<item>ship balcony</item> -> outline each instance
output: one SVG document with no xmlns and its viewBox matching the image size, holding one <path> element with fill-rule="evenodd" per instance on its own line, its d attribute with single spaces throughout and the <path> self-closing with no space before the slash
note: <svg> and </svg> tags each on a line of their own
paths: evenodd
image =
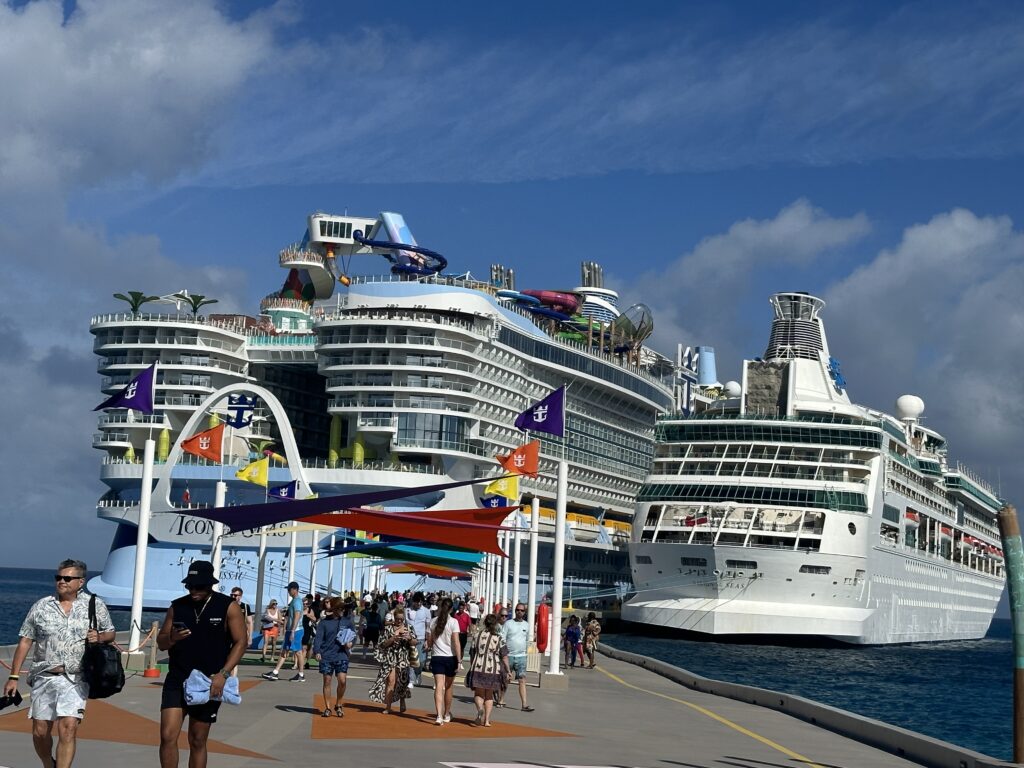
<svg viewBox="0 0 1024 768">
<path fill-rule="evenodd" d="M 97 363 L 97 371 L 101 373 L 111 372 L 115 376 L 123 365 L 132 368 L 147 367 L 158 361 L 160 370 L 171 370 L 196 368 L 211 369 L 247 376 L 248 365 L 235 363 L 208 357 L 180 356 L 176 358 L 162 359 L 155 355 L 148 359 L 137 359 L 133 356 L 125 357 L 109 357 L 101 358 Z M 118 369 L 110 372 L 111 368 Z"/>
<path fill-rule="evenodd" d="M 398 422 L 397 415 L 391 414 L 379 414 L 361 413 L 357 418 L 357 425 L 360 432 L 395 433 L 397 430 Z"/>
<path fill-rule="evenodd" d="M 131 411 L 123 413 L 111 413 L 102 415 L 98 420 L 98 427 L 105 428 L 109 426 L 116 425 L 122 429 L 128 429 L 139 427 L 148 429 L 152 427 L 161 428 L 169 428 L 170 424 L 165 415 L 161 414 L 136 414 Z"/>
<path fill-rule="evenodd" d="M 99 449 L 106 449 L 115 448 L 126 449 L 132 446 L 129 436 L 127 432 L 113 431 L 106 431 L 94 434 L 92 444 L 93 447 Z"/>
<path fill-rule="evenodd" d="M 357 409 L 376 408 L 411 409 L 463 413 L 471 413 L 473 405 L 432 398 L 394 398 L 382 395 L 364 397 L 354 396 L 335 398 L 328 401 L 328 413 L 345 412 Z"/>
</svg>

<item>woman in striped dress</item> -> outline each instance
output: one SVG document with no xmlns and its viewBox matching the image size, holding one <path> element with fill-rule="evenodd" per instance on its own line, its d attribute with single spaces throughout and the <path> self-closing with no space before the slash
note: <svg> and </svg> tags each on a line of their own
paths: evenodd
<svg viewBox="0 0 1024 768">
<path fill-rule="evenodd" d="M 476 724 L 489 727 L 495 692 L 500 690 L 507 681 L 509 674 L 508 651 L 500 634 L 498 618 L 495 614 L 488 614 L 483 621 L 483 629 L 473 638 L 470 648 L 471 664 L 466 679 L 466 685 L 473 690 L 477 713 Z"/>
</svg>

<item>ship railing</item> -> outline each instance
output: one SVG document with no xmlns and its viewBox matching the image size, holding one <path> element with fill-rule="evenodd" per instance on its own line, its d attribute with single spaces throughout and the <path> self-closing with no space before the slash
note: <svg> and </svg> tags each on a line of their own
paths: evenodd
<svg viewBox="0 0 1024 768">
<path fill-rule="evenodd" d="M 143 360 L 126 359 L 117 357 L 100 359 L 96 369 L 101 372 L 113 365 L 150 365 L 154 362 L 158 362 L 161 367 L 168 366 L 175 366 L 218 369 L 234 373 L 246 374 L 248 366 L 209 358 L 191 358 L 183 355 L 177 358 L 162 359 L 154 355 L 153 359 Z"/>
<path fill-rule="evenodd" d="M 365 320 L 369 322 L 377 322 L 383 320 L 390 320 L 415 323 L 421 325 L 427 324 L 456 329 L 479 336 L 483 339 L 487 335 L 483 328 L 470 322 L 454 319 L 437 313 L 405 308 L 351 308 L 346 304 L 330 310 L 325 309 L 322 316 L 318 319 L 318 323 L 329 323 L 343 320 L 350 324 L 353 320 Z M 353 325 L 353 330 L 359 326 Z"/>
<path fill-rule="evenodd" d="M 345 398 L 334 398 L 328 401 L 328 409 L 359 408 L 381 409 L 386 408 L 429 410 L 449 412 L 468 413 L 472 410 L 471 404 L 453 402 L 449 400 L 438 402 L 427 399 L 408 398 L 404 399 L 395 399 L 387 398 L 376 400 L 371 396 L 363 397 L 354 396 Z"/>
<path fill-rule="evenodd" d="M 260 305 L 260 310 L 262 314 L 270 310 L 287 310 L 300 311 L 308 315 L 311 308 L 310 302 L 292 298 L 282 297 L 277 294 L 269 294 L 262 299 Z"/>
<path fill-rule="evenodd" d="M 189 313 L 142 313 L 122 312 L 118 313 L 105 313 L 91 316 L 90 327 L 104 324 L 126 322 L 141 322 L 174 323 L 208 326 L 221 330 L 240 334 L 244 333 L 244 324 L 238 322 L 213 319 L 203 315 L 193 315 Z"/>
<path fill-rule="evenodd" d="M 372 336 L 351 336 L 344 340 L 332 340 L 327 336 L 320 346 L 327 351 L 333 351 L 333 347 L 337 346 L 345 348 L 366 349 L 358 345 L 376 345 L 389 347 L 398 346 L 411 346 L 434 347 L 464 351 L 475 356 L 494 358 L 481 352 L 481 342 L 468 342 L 436 336 L 431 334 L 419 336 L 409 335 L 390 338 L 384 334 Z"/>
<path fill-rule="evenodd" d="M 173 336 L 163 337 L 155 336 L 149 337 L 127 338 L 123 337 L 101 340 L 97 339 L 94 345 L 94 350 L 109 346 L 131 346 L 136 347 L 140 345 L 173 346 L 183 346 L 219 349 L 238 355 L 244 355 L 244 343 L 240 341 L 229 343 L 219 339 L 200 337 L 185 337 Z M 154 356 L 145 363 L 150 364 L 156 359 L 154 352 Z"/>
<path fill-rule="evenodd" d="M 136 414 L 131 411 L 124 413 L 106 413 L 98 419 L 98 425 L 103 426 L 109 424 L 132 424 L 148 426 L 169 426 L 169 422 L 164 414 Z"/>
<path fill-rule="evenodd" d="M 249 335 L 247 341 L 250 348 L 284 346 L 293 346 L 312 347 L 317 344 L 317 338 L 315 334 L 309 333 L 285 333 L 275 336 L 266 335 L 265 333 Z"/>
<path fill-rule="evenodd" d="M 470 384 L 455 380 L 443 379 L 439 381 L 427 381 L 412 383 L 405 381 L 377 381 L 365 378 L 352 379 L 341 376 L 332 376 L 327 378 L 326 386 L 330 389 L 350 387 L 356 387 L 364 389 L 371 387 L 405 389 L 426 389 L 440 391 L 446 391 L 462 393 L 472 393 L 477 388 L 477 384 Z"/>
<path fill-rule="evenodd" d="M 100 447 L 107 444 L 116 443 L 130 443 L 130 438 L 127 432 L 123 432 L 106 431 L 94 434 L 92 443 L 93 447 Z"/>
<path fill-rule="evenodd" d="M 852 426 L 881 428 L 881 423 L 871 419 L 858 420 L 852 417 L 836 414 L 800 414 L 792 416 L 775 413 L 757 413 L 749 412 L 742 414 L 735 413 L 707 412 L 692 414 L 685 414 L 681 412 L 672 412 L 658 415 L 657 420 L 662 421 L 685 420 L 689 421 L 710 420 L 728 420 L 745 421 L 756 420 L 790 422 L 836 424 Z"/>
<path fill-rule="evenodd" d="M 383 471 L 443 475 L 444 471 L 427 464 L 423 464 L 369 460 L 358 463 L 348 459 L 339 460 L 332 462 L 322 458 L 302 459 L 303 467 L 309 469 L 329 469 Z"/>
</svg>

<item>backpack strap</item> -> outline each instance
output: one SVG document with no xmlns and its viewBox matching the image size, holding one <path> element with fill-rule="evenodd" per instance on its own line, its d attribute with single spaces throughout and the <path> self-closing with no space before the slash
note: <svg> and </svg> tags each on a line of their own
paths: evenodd
<svg viewBox="0 0 1024 768">
<path fill-rule="evenodd" d="M 96 595 L 94 594 L 90 596 L 88 613 L 89 617 L 89 623 L 90 629 L 97 630 L 98 632 L 98 624 L 96 610 Z"/>
</svg>

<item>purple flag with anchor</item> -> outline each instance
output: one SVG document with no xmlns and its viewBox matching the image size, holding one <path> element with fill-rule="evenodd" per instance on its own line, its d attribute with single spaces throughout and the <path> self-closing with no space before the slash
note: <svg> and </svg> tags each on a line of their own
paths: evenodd
<svg viewBox="0 0 1024 768">
<path fill-rule="evenodd" d="M 154 397 L 156 374 L 156 363 L 134 377 L 122 391 L 112 396 L 96 407 L 94 411 L 107 408 L 128 408 L 144 414 L 152 414 L 154 410 Z"/>
<path fill-rule="evenodd" d="M 560 437 L 564 437 L 565 427 L 565 386 L 563 385 L 541 400 L 520 414 L 514 421 L 514 426 L 521 430 L 545 432 Z"/>
</svg>

